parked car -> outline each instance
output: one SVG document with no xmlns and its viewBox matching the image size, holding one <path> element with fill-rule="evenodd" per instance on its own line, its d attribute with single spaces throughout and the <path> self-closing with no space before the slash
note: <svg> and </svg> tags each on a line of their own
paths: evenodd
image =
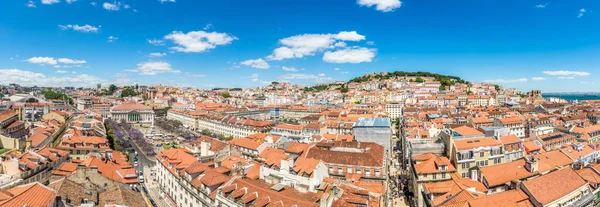
<svg viewBox="0 0 600 207">
<path fill-rule="evenodd" d="M 144 182 L 144 178 L 143 175 L 140 175 L 138 178 L 140 183 L 143 183 Z"/>
</svg>

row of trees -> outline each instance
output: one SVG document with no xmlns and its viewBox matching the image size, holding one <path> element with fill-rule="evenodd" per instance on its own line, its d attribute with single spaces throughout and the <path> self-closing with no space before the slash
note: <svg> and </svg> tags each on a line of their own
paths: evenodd
<svg viewBox="0 0 600 207">
<path fill-rule="evenodd" d="M 133 127 L 128 123 L 124 120 L 117 122 L 111 119 L 106 119 L 106 126 L 108 130 L 108 138 L 115 150 L 122 151 L 131 148 L 130 140 L 135 142 L 147 156 L 152 156 L 156 155 L 153 145 L 146 140 L 143 133 Z"/>
<path fill-rule="evenodd" d="M 372 75 L 366 75 L 352 79 L 348 82 L 365 82 L 370 81 L 374 79 L 387 79 L 400 76 L 417 77 L 415 80 L 417 82 L 424 82 L 424 79 L 421 77 L 433 77 L 436 81 L 440 82 L 442 86 L 448 86 L 453 85 L 456 83 L 469 83 L 457 76 L 451 76 L 434 73 L 426 72 L 414 72 L 396 71 L 394 72 L 389 72 L 385 74 L 379 73 Z"/>
<path fill-rule="evenodd" d="M 197 138 L 196 137 L 195 133 L 190 130 L 185 128 L 181 122 L 177 120 L 160 119 L 156 119 L 158 120 L 155 120 L 155 125 L 176 135 L 182 137 L 187 140 L 191 140 L 195 138 Z"/>
</svg>

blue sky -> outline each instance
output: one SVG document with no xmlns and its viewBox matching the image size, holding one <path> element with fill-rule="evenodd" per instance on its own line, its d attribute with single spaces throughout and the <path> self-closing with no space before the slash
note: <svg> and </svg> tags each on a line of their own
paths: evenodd
<svg viewBox="0 0 600 207">
<path fill-rule="evenodd" d="M 92 86 L 99 82 L 106 84 L 151 84 L 160 83 L 200 88 L 259 86 L 271 81 L 286 81 L 307 84 L 349 79 L 370 72 L 403 70 L 408 71 L 427 71 L 460 76 L 468 80 L 493 82 L 523 90 L 538 89 L 549 92 L 580 91 L 600 91 L 600 27 L 600 2 L 595 0 L 550 1 L 540 0 L 496 1 L 466 0 L 462 1 L 396 0 L 301 0 L 270 0 L 258 1 L 227 0 L 211 1 L 189 0 L 140 0 L 105 1 L 83 0 L 1 0 L 0 8 L 0 84 L 15 82 L 27 85 Z"/>
</svg>

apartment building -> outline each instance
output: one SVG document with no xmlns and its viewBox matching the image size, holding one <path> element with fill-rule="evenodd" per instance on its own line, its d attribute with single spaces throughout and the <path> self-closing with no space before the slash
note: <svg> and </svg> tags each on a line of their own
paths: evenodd
<svg viewBox="0 0 600 207">
<path fill-rule="evenodd" d="M 253 134 L 269 132 L 274 123 L 270 121 L 261 121 L 248 118 L 228 115 L 226 116 L 210 114 L 206 114 L 198 118 L 198 130 L 202 130 L 206 129 L 216 134 L 221 134 L 225 136 L 231 136 L 235 138 L 247 137 Z"/>
<path fill-rule="evenodd" d="M 324 143 L 319 143 L 315 146 L 311 147 L 306 153 L 306 157 L 318 160 L 322 160 L 328 168 L 328 172 L 330 176 L 342 177 L 349 176 L 355 176 L 377 180 L 384 180 L 387 176 L 386 166 L 388 165 L 386 157 L 386 152 L 381 145 L 371 142 L 356 142 L 334 141 L 336 142 Z"/>
<path fill-rule="evenodd" d="M 171 149 L 162 151 L 157 157 L 158 164 L 156 166 L 156 176 L 159 186 L 165 194 L 167 200 L 176 206 L 187 207 L 217 206 L 222 205 L 215 199 L 220 186 L 228 182 L 232 179 L 230 176 L 223 174 L 212 168 L 207 164 L 197 161 L 196 158 L 189 154 L 184 149 Z"/>
<path fill-rule="evenodd" d="M 402 113 L 403 104 L 395 102 L 390 102 L 392 103 L 387 103 L 385 106 L 385 110 L 388 114 L 388 117 L 393 120 L 394 120 L 401 117 Z"/>
<path fill-rule="evenodd" d="M 531 203 L 536 207 L 573 206 L 586 206 L 590 205 L 596 196 L 592 194 L 592 190 L 588 183 L 583 179 L 571 168 L 565 168 L 540 177 L 525 181 L 522 184 L 522 189 L 530 198 Z"/>
<path fill-rule="evenodd" d="M 504 163 L 504 153 L 503 146 L 501 142 L 491 137 L 487 137 L 483 138 L 467 138 L 454 140 L 454 153 L 449 155 L 452 162 L 456 167 L 458 173 L 464 178 L 468 177 L 475 178 L 477 177 L 477 171 L 473 168 Z"/>
<path fill-rule="evenodd" d="M 108 156 L 113 151 L 109 146 L 109 140 L 103 137 L 93 136 L 86 136 L 70 135 L 62 138 L 58 146 L 58 149 L 68 151 L 71 158 L 79 160 L 85 160 L 90 153 L 97 154 L 104 156 Z"/>
<path fill-rule="evenodd" d="M 524 149 L 522 145 L 522 140 L 517 137 L 514 135 L 505 135 L 507 136 L 503 136 L 499 137 L 500 142 L 503 144 L 504 150 L 504 162 L 511 162 L 515 160 L 520 159 L 524 156 Z"/>
<path fill-rule="evenodd" d="M 429 153 L 428 154 L 424 154 L 413 157 L 412 162 L 411 168 L 412 174 L 411 185 L 412 191 L 417 198 L 417 206 L 425 206 L 425 198 L 423 196 L 424 189 L 423 185 L 427 183 L 433 183 L 446 181 L 452 179 L 451 176 L 452 174 L 456 173 L 456 169 L 450 162 L 447 157 L 440 156 Z"/>
<path fill-rule="evenodd" d="M 278 165 L 273 164 L 269 166 L 265 165 L 261 165 L 260 170 L 260 178 L 271 184 L 279 184 L 292 187 L 302 193 L 309 192 L 317 192 L 317 188 L 323 183 L 323 179 L 329 177 L 329 174 L 326 166 L 323 161 L 310 158 L 301 157 L 295 160 L 291 157 L 286 159 L 280 159 Z"/>
<path fill-rule="evenodd" d="M 525 125 L 523 120 L 519 117 L 513 116 L 515 117 L 502 118 L 498 118 L 494 119 L 494 126 L 499 127 L 505 127 L 510 128 L 510 134 L 515 135 L 520 138 L 525 138 L 526 135 L 525 130 Z"/>
</svg>

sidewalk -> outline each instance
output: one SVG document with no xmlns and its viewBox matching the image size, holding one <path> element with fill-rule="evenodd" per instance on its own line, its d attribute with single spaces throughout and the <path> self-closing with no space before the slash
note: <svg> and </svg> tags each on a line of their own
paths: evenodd
<svg viewBox="0 0 600 207">
<path fill-rule="evenodd" d="M 164 199 L 161 195 L 161 191 L 158 185 L 153 179 L 154 176 L 151 176 L 151 170 L 146 166 L 143 167 L 143 172 L 147 179 L 145 181 L 145 186 L 148 191 L 149 195 L 158 207 L 174 207 L 171 205 L 167 202 L 166 203 Z"/>
</svg>

